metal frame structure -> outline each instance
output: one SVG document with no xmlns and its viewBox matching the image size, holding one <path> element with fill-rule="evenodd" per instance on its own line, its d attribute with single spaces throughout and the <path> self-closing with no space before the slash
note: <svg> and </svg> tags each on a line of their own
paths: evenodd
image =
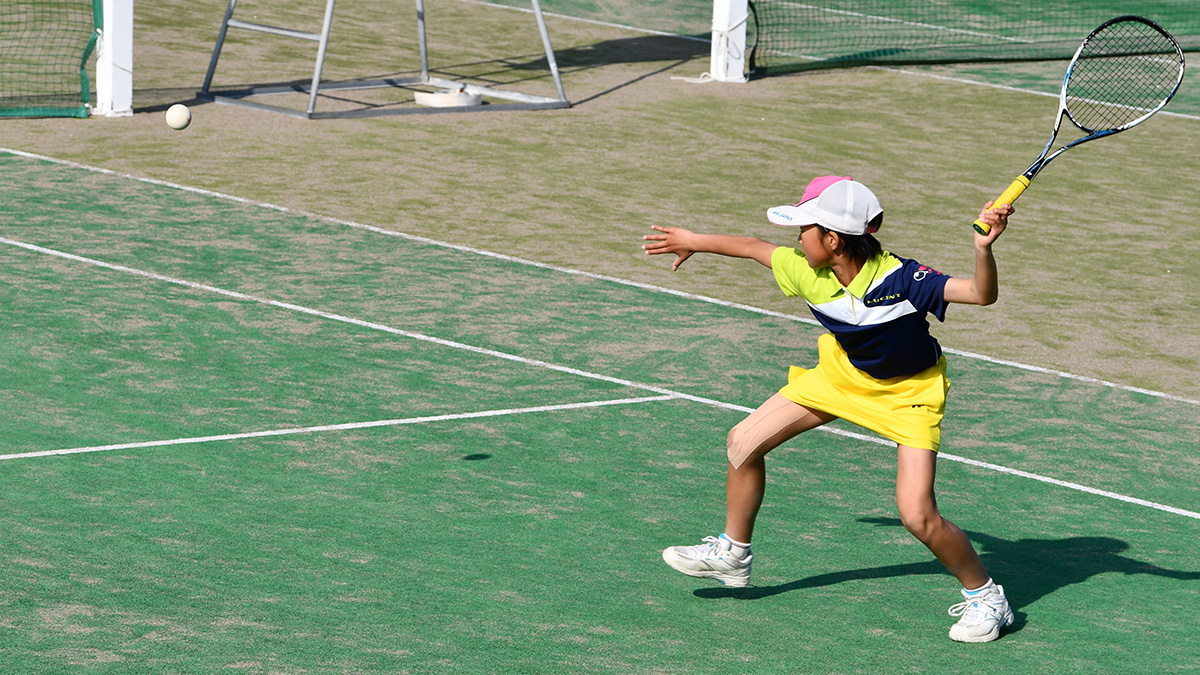
<svg viewBox="0 0 1200 675">
<path fill-rule="evenodd" d="M 571 105 L 566 97 L 539 0 L 531 0 L 545 53 L 558 94 L 557 99 L 430 77 L 426 36 L 424 0 L 416 0 L 416 9 L 421 73 L 419 77 L 360 80 L 333 83 L 320 81 L 328 44 L 336 0 L 327 0 L 321 33 L 314 33 L 242 21 L 233 18 L 237 0 L 229 1 L 199 97 L 217 102 L 241 106 L 306 119 L 346 118 L 495 110 L 529 110 L 567 108 Z M 211 91 L 211 84 L 229 27 L 233 28 L 317 42 L 318 48 L 311 84 L 307 87 L 300 85 L 253 86 L 237 90 Z M 320 90 L 346 90 L 414 86 L 428 86 L 474 94 L 507 102 L 482 105 L 440 107 L 370 108 L 344 111 L 316 112 L 316 104 Z M 308 93 L 307 110 L 301 110 L 246 100 L 250 96 Z"/>
</svg>

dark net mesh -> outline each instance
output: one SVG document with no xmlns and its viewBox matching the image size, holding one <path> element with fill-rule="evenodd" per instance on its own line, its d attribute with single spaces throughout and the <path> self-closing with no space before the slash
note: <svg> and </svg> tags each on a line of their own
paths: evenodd
<svg viewBox="0 0 1200 675">
<path fill-rule="evenodd" d="M 96 41 L 99 10 L 92 0 L 0 0 L 0 116 L 86 116 L 90 93 L 86 67 Z"/>
<path fill-rule="evenodd" d="M 1149 18 L 1171 32 L 1187 50 L 1200 49 L 1200 3 L 1193 0 L 1124 0 L 1076 2 L 1057 0 L 1018 4 L 988 0 L 808 0 L 802 3 L 780 0 L 750 0 L 754 32 L 749 63 L 752 76 L 843 66 L 1070 59 L 1082 38 L 1105 21 L 1119 15 L 1134 14 Z"/>
</svg>

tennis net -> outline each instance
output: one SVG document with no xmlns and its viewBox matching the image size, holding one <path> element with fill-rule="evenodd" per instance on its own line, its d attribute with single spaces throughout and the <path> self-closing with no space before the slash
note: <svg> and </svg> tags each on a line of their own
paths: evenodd
<svg viewBox="0 0 1200 675">
<path fill-rule="evenodd" d="M 1200 49 L 1200 3 L 1189 0 L 1044 1 L 1017 6 L 995 0 L 814 0 L 799 2 L 785 0 L 750 0 L 754 34 L 748 66 L 753 76 L 826 68 L 866 65 L 901 65 L 967 62 L 1070 59 L 1083 37 L 1106 20 L 1124 14 L 1135 14 L 1153 20 L 1175 35 L 1186 51 Z"/>
<path fill-rule="evenodd" d="M 101 0 L 4 0 L 0 5 L 0 117 L 39 117 L 43 116 L 86 117 L 91 97 L 87 66 L 98 39 L 101 22 Z"/>
</svg>

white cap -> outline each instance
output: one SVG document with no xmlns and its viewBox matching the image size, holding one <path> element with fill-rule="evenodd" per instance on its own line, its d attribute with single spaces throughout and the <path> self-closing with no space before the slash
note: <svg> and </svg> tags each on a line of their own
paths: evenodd
<svg viewBox="0 0 1200 675">
<path fill-rule="evenodd" d="M 847 177 L 835 176 L 824 176 L 813 179 L 806 188 L 800 203 L 775 207 L 768 210 L 768 221 L 774 224 L 785 226 L 821 225 L 826 229 L 849 235 L 861 235 L 875 232 L 878 228 L 870 228 L 869 223 L 884 211 L 875 194 L 866 186 Z"/>
</svg>

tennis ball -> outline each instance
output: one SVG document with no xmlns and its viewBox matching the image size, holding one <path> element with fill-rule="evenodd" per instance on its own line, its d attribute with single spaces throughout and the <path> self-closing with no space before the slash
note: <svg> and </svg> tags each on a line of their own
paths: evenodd
<svg viewBox="0 0 1200 675">
<path fill-rule="evenodd" d="M 191 122 L 192 116 L 188 107 L 182 104 L 174 104 L 166 111 L 166 122 L 169 127 L 176 130 L 182 130 L 187 128 Z"/>
</svg>

